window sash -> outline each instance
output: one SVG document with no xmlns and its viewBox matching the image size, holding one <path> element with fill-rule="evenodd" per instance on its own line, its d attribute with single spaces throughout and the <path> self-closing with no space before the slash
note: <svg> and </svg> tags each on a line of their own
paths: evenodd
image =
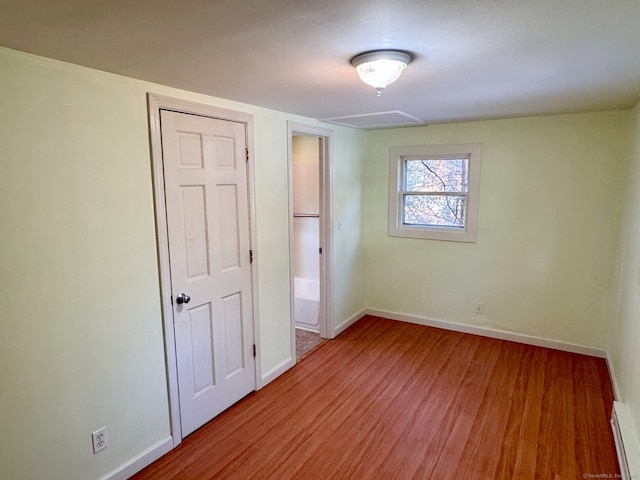
<svg viewBox="0 0 640 480">
<path fill-rule="evenodd" d="M 424 192 L 418 191 L 403 191 L 398 192 L 401 197 L 413 195 L 422 196 L 431 196 L 429 195 L 438 196 L 468 196 L 468 192 L 460 192 L 438 191 L 428 191 Z"/>
<path fill-rule="evenodd" d="M 400 222 L 403 227 L 431 228 L 442 229 L 451 229 L 458 230 L 465 229 L 467 225 L 468 196 L 467 192 L 400 192 L 398 205 L 400 210 L 399 214 Z M 459 213 L 460 220 L 458 221 L 455 219 L 448 221 L 444 219 L 442 214 L 438 215 L 434 212 L 431 218 L 440 217 L 443 221 L 424 222 L 418 221 L 412 222 L 407 220 L 408 214 L 408 206 L 407 197 L 417 197 L 415 196 L 426 197 L 444 197 L 461 198 L 461 210 Z M 429 216 L 428 212 L 422 215 Z"/>
<path fill-rule="evenodd" d="M 407 186 L 409 182 L 410 170 L 408 166 L 410 162 L 434 162 L 438 161 L 447 162 L 464 162 L 464 185 L 459 185 L 460 190 L 446 189 L 442 193 L 468 192 L 469 178 L 469 172 L 470 156 L 466 155 L 436 155 L 432 156 L 401 156 L 401 183 L 398 188 L 406 192 L 418 192 L 422 193 L 442 191 L 434 189 L 416 190 L 417 189 L 410 190 Z M 451 177 L 448 176 L 453 172 L 440 172 L 445 177 L 441 179 L 438 174 L 427 167 L 432 177 L 437 177 L 440 182 L 450 185 Z M 453 170 L 457 172 L 460 170 Z"/>
</svg>

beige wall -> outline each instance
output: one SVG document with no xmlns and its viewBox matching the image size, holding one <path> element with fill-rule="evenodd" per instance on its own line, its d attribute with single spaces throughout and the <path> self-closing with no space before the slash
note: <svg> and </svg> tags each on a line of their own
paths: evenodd
<svg viewBox="0 0 640 480">
<path fill-rule="evenodd" d="M 636 433 L 640 432 L 640 362 L 638 358 L 640 342 L 640 103 L 632 111 L 631 166 L 626 184 L 628 188 L 624 220 L 622 224 L 623 238 L 619 264 L 620 280 L 618 315 L 619 322 L 614 332 L 609 352 L 616 378 L 621 400 L 629 405 Z"/>
<path fill-rule="evenodd" d="M 595 347 L 606 347 L 613 304 L 613 283 L 623 197 L 622 185 L 628 158 L 628 111 L 452 124 L 368 132 L 366 167 L 364 172 L 365 280 L 368 307 L 423 318 L 474 325 Z M 482 143 L 482 155 L 478 239 L 476 244 L 391 237 L 387 236 L 388 156 L 389 146 L 470 143 Z M 485 315 L 474 315 L 474 302 L 485 303 Z"/>
<path fill-rule="evenodd" d="M 94 479 L 109 473 L 170 434 L 160 305 L 147 117 L 146 92 L 153 92 L 254 114 L 261 364 L 265 374 L 292 357 L 290 341 L 287 164 L 287 120 L 318 126 L 318 122 L 252 106 L 206 97 L 0 48 L 0 229 L 3 235 L 0 244 L 0 385 L 0 477 L 10 479 Z M 336 233 L 336 243 L 345 248 L 336 251 L 335 274 L 340 280 L 335 295 L 335 312 L 338 322 L 365 307 L 361 287 L 359 180 L 363 133 L 337 126 L 334 130 L 334 211 L 351 222 L 352 228 Z M 92 455 L 90 433 L 105 424 L 108 430 L 109 448 L 97 455 Z"/>
</svg>

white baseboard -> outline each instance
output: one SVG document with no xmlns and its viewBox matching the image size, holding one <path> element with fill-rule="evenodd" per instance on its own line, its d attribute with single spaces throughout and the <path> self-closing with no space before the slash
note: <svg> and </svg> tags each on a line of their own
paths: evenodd
<svg viewBox="0 0 640 480">
<path fill-rule="evenodd" d="M 509 341 L 559 350 L 568 352 L 582 354 L 607 359 L 607 351 L 603 349 L 575 344 L 567 342 L 505 331 L 491 328 L 433 319 L 411 315 L 388 311 L 367 309 L 365 313 L 371 315 L 396 320 L 453 331 L 478 335 L 486 337 Z"/>
<path fill-rule="evenodd" d="M 173 447 L 173 437 L 170 436 L 158 442 L 131 459 L 127 462 L 99 479 L 101 480 L 126 480 L 152 463 L 170 451 Z"/>
<path fill-rule="evenodd" d="M 284 373 L 295 365 L 295 359 L 291 358 L 288 358 L 283 361 L 264 374 L 263 373 L 261 385 L 259 385 L 259 389 L 262 388 L 275 379 Z"/>
<path fill-rule="evenodd" d="M 614 400 L 621 401 L 622 399 L 621 395 L 621 391 L 619 388 L 616 374 L 615 373 L 613 361 L 610 357 L 610 353 L 611 352 L 607 351 L 606 361 L 612 386 L 613 393 L 614 397 Z"/>
<path fill-rule="evenodd" d="M 334 328 L 334 334 L 332 338 L 334 338 L 362 318 L 367 314 L 367 310 L 363 310 L 353 315 L 347 319 L 339 325 Z"/>
</svg>

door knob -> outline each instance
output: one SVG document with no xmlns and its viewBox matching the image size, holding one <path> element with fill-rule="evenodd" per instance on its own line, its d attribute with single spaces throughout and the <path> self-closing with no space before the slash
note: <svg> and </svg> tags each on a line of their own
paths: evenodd
<svg viewBox="0 0 640 480">
<path fill-rule="evenodd" d="M 190 301 L 190 296 L 189 296 L 184 293 L 181 293 L 176 296 L 176 303 L 179 305 L 184 303 L 185 304 L 189 303 Z"/>
</svg>

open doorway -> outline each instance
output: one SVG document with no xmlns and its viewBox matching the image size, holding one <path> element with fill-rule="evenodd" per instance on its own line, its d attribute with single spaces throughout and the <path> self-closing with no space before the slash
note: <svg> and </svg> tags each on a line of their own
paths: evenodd
<svg viewBox="0 0 640 480">
<path fill-rule="evenodd" d="M 330 282 L 329 268 L 331 255 L 330 234 L 330 189 L 329 148 L 331 131 L 297 124 L 289 124 L 290 232 L 291 309 L 292 323 L 292 350 L 299 360 L 332 335 L 331 320 Z"/>
</svg>

